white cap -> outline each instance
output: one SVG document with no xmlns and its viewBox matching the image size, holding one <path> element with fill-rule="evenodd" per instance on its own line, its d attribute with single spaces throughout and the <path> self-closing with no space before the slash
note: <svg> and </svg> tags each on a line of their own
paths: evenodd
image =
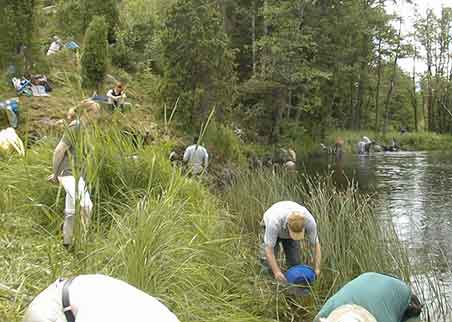
<svg viewBox="0 0 452 322">
<path fill-rule="evenodd" d="M 360 306 L 356 305 L 343 305 L 333 310 L 327 318 L 320 318 L 320 322 L 377 322 L 374 316 L 370 313 L 364 308 Z"/>
</svg>

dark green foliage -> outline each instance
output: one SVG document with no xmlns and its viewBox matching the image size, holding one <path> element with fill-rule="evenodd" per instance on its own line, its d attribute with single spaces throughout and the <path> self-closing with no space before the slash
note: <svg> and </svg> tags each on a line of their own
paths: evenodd
<svg viewBox="0 0 452 322">
<path fill-rule="evenodd" d="M 106 23 L 108 27 L 108 38 L 109 42 L 115 42 L 115 29 L 118 24 L 119 20 L 119 13 L 118 0 L 79 0 L 80 4 L 81 14 L 80 18 L 83 20 L 83 27 L 85 31 L 91 22 L 94 16 L 104 16 Z"/>
<path fill-rule="evenodd" d="M 32 40 L 34 25 L 34 14 L 35 0 L 16 0 L 12 1 L 6 0 L 0 0 L 0 27 L 2 31 L 0 38 L 0 66 L 4 67 L 7 65 L 14 63 L 21 67 L 31 61 L 31 54 Z"/>
<path fill-rule="evenodd" d="M 191 127 L 199 127 L 200 123 L 205 120 L 212 107 L 216 106 L 220 118 L 224 116 L 231 101 L 234 80 L 233 63 L 233 53 L 228 47 L 228 39 L 223 30 L 222 20 L 217 7 L 213 3 L 202 0 L 179 0 L 168 12 L 164 19 L 164 24 L 160 35 L 163 75 L 164 75 L 164 97 L 170 107 L 180 95 L 179 109 L 176 116 Z"/>
<path fill-rule="evenodd" d="M 57 9 L 58 25 L 62 33 L 67 36 L 73 37 L 77 37 L 82 34 L 83 30 L 84 30 L 83 25 L 84 21 L 81 19 L 82 15 L 81 9 L 81 5 L 79 0 L 62 0 L 58 2 Z"/>
<path fill-rule="evenodd" d="M 89 88 L 98 87 L 104 78 L 106 73 L 108 62 L 108 60 L 107 26 L 105 22 L 105 18 L 97 16 L 93 18 L 93 19 L 86 33 L 84 43 L 84 48 L 81 60 L 81 66 L 82 86 L 85 88 Z"/>
<path fill-rule="evenodd" d="M 127 21 L 117 33 L 117 40 L 111 51 L 112 63 L 117 66 L 125 69 L 129 71 L 137 71 L 141 65 L 150 65 L 154 58 L 152 54 L 152 47 L 154 39 L 155 29 L 155 24 L 152 16 L 147 16 L 146 20 L 140 21 L 141 20 Z"/>
</svg>

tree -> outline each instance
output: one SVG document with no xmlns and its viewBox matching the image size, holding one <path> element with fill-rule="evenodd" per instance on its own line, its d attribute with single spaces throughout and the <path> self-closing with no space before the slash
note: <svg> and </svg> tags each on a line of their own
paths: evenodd
<svg viewBox="0 0 452 322">
<path fill-rule="evenodd" d="M 281 127 L 281 122 L 292 123 L 290 127 L 299 127 L 301 113 L 298 111 L 302 109 L 314 116 L 320 109 L 320 102 L 313 99 L 318 93 L 320 80 L 328 78 L 329 74 L 321 71 L 315 61 L 317 43 L 313 36 L 313 31 L 308 28 L 300 28 L 300 22 L 304 17 L 300 15 L 304 9 L 305 1 L 274 1 L 267 0 L 263 8 L 264 22 L 264 34 L 257 43 L 260 52 L 259 65 L 260 72 L 256 74 L 256 79 L 267 83 L 267 89 L 271 91 L 271 95 L 277 99 L 270 101 L 271 105 L 266 107 L 272 119 L 270 131 L 271 135 L 271 142 L 277 142 L 282 128 L 287 128 L 287 126 Z"/>
<path fill-rule="evenodd" d="M 389 119 L 389 106 L 392 96 L 395 85 L 395 83 L 397 75 L 398 68 L 397 67 L 397 62 L 401 55 L 401 36 L 402 24 L 402 20 L 403 19 L 399 18 L 399 30 L 397 40 L 398 38 L 397 46 L 394 52 L 393 66 L 391 75 L 389 88 L 385 99 L 384 122 L 383 133 L 387 134 L 386 133 Z"/>
<path fill-rule="evenodd" d="M 34 18 L 35 0 L 18 0 L 12 1 L 4 0 L 0 0 L 0 26 L 2 30 L 2 34 L 0 36 L 0 64 L 3 68 L 6 64 L 15 63 L 19 65 L 30 63 L 31 60 Z M 25 61 L 16 61 L 17 56 L 22 56 Z"/>
<path fill-rule="evenodd" d="M 161 46 L 162 64 L 164 84 L 164 96 L 168 98 L 167 104 L 171 107 L 180 96 L 178 117 L 191 126 L 199 126 L 200 122 L 205 120 L 211 108 L 215 105 L 220 118 L 225 114 L 226 107 L 230 105 L 235 77 L 233 66 L 233 53 L 229 48 L 228 39 L 223 29 L 223 22 L 219 13 L 219 9 L 214 3 L 203 0 L 179 0 L 169 9 L 163 20 L 164 24 L 159 38 Z"/>
<path fill-rule="evenodd" d="M 64 0 L 64 1 L 58 1 L 57 8 L 58 26 L 63 34 L 71 37 L 75 37 L 81 35 L 85 31 L 84 24 L 84 19 L 82 19 L 81 4 L 79 0 Z"/>
<path fill-rule="evenodd" d="M 106 73 L 108 62 L 107 26 L 104 17 L 95 16 L 89 26 L 84 39 L 84 48 L 81 60 L 81 66 L 82 86 L 86 88 L 98 87 L 104 78 Z"/>
<path fill-rule="evenodd" d="M 108 27 L 108 38 L 109 42 L 115 42 L 115 29 L 119 21 L 119 11 L 118 0 L 81 0 L 80 3 L 81 18 L 83 19 L 83 30 L 86 30 L 90 24 L 94 16 L 104 16 L 106 23 Z"/>
</svg>

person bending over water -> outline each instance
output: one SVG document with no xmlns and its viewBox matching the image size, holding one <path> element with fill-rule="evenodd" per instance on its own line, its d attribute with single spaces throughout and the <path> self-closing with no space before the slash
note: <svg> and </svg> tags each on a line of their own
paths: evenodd
<svg viewBox="0 0 452 322">
<path fill-rule="evenodd" d="M 410 321 L 417 321 L 422 309 L 422 305 L 407 284 L 399 279 L 388 275 L 372 272 L 368 272 L 362 274 L 348 283 L 344 286 L 326 302 L 314 320 L 314 322 L 346 322 L 350 321 L 357 322 L 402 322 L 412 318 Z"/>
</svg>

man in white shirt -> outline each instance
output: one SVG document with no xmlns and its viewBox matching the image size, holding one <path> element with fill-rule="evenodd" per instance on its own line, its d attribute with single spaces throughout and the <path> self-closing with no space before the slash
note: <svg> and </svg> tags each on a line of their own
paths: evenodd
<svg viewBox="0 0 452 322">
<path fill-rule="evenodd" d="M 81 275 L 69 280 L 60 279 L 54 282 L 34 299 L 25 312 L 23 322 L 127 322 L 179 322 L 178 318 L 164 305 L 154 298 L 140 290 L 120 280 L 104 275 L 97 274 L 93 275 Z"/>
<path fill-rule="evenodd" d="M 321 250 L 317 232 L 317 225 L 315 219 L 306 208 L 293 201 L 281 201 L 272 205 L 264 214 L 262 223 L 265 228 L 263 243 L 264 259 L 275 277 L 279 282 L 288 283 L 276 259 L 280 242 L 282 245 L 285 253 L 288 268 L 300 264 L 300 245 L 299 241 L 304 240 L 305 234 L 306 233 L 308 241 L 312 248 L 312 252 L 314 255 L 314 269 L 317 276 L 320 274 Z"/>
<path fill-rule="evenodd" d="M 208 159 L 209 157 L 206 149 L 198 143 L 198 137 L 194 137 L 194 144 L 187 147 L 184 153 L 183 159 L 184 163 L 188 163 L 192 175 L 198 175 L 202 173 L 207 170 L 208 164 Z"/>
</svg>

